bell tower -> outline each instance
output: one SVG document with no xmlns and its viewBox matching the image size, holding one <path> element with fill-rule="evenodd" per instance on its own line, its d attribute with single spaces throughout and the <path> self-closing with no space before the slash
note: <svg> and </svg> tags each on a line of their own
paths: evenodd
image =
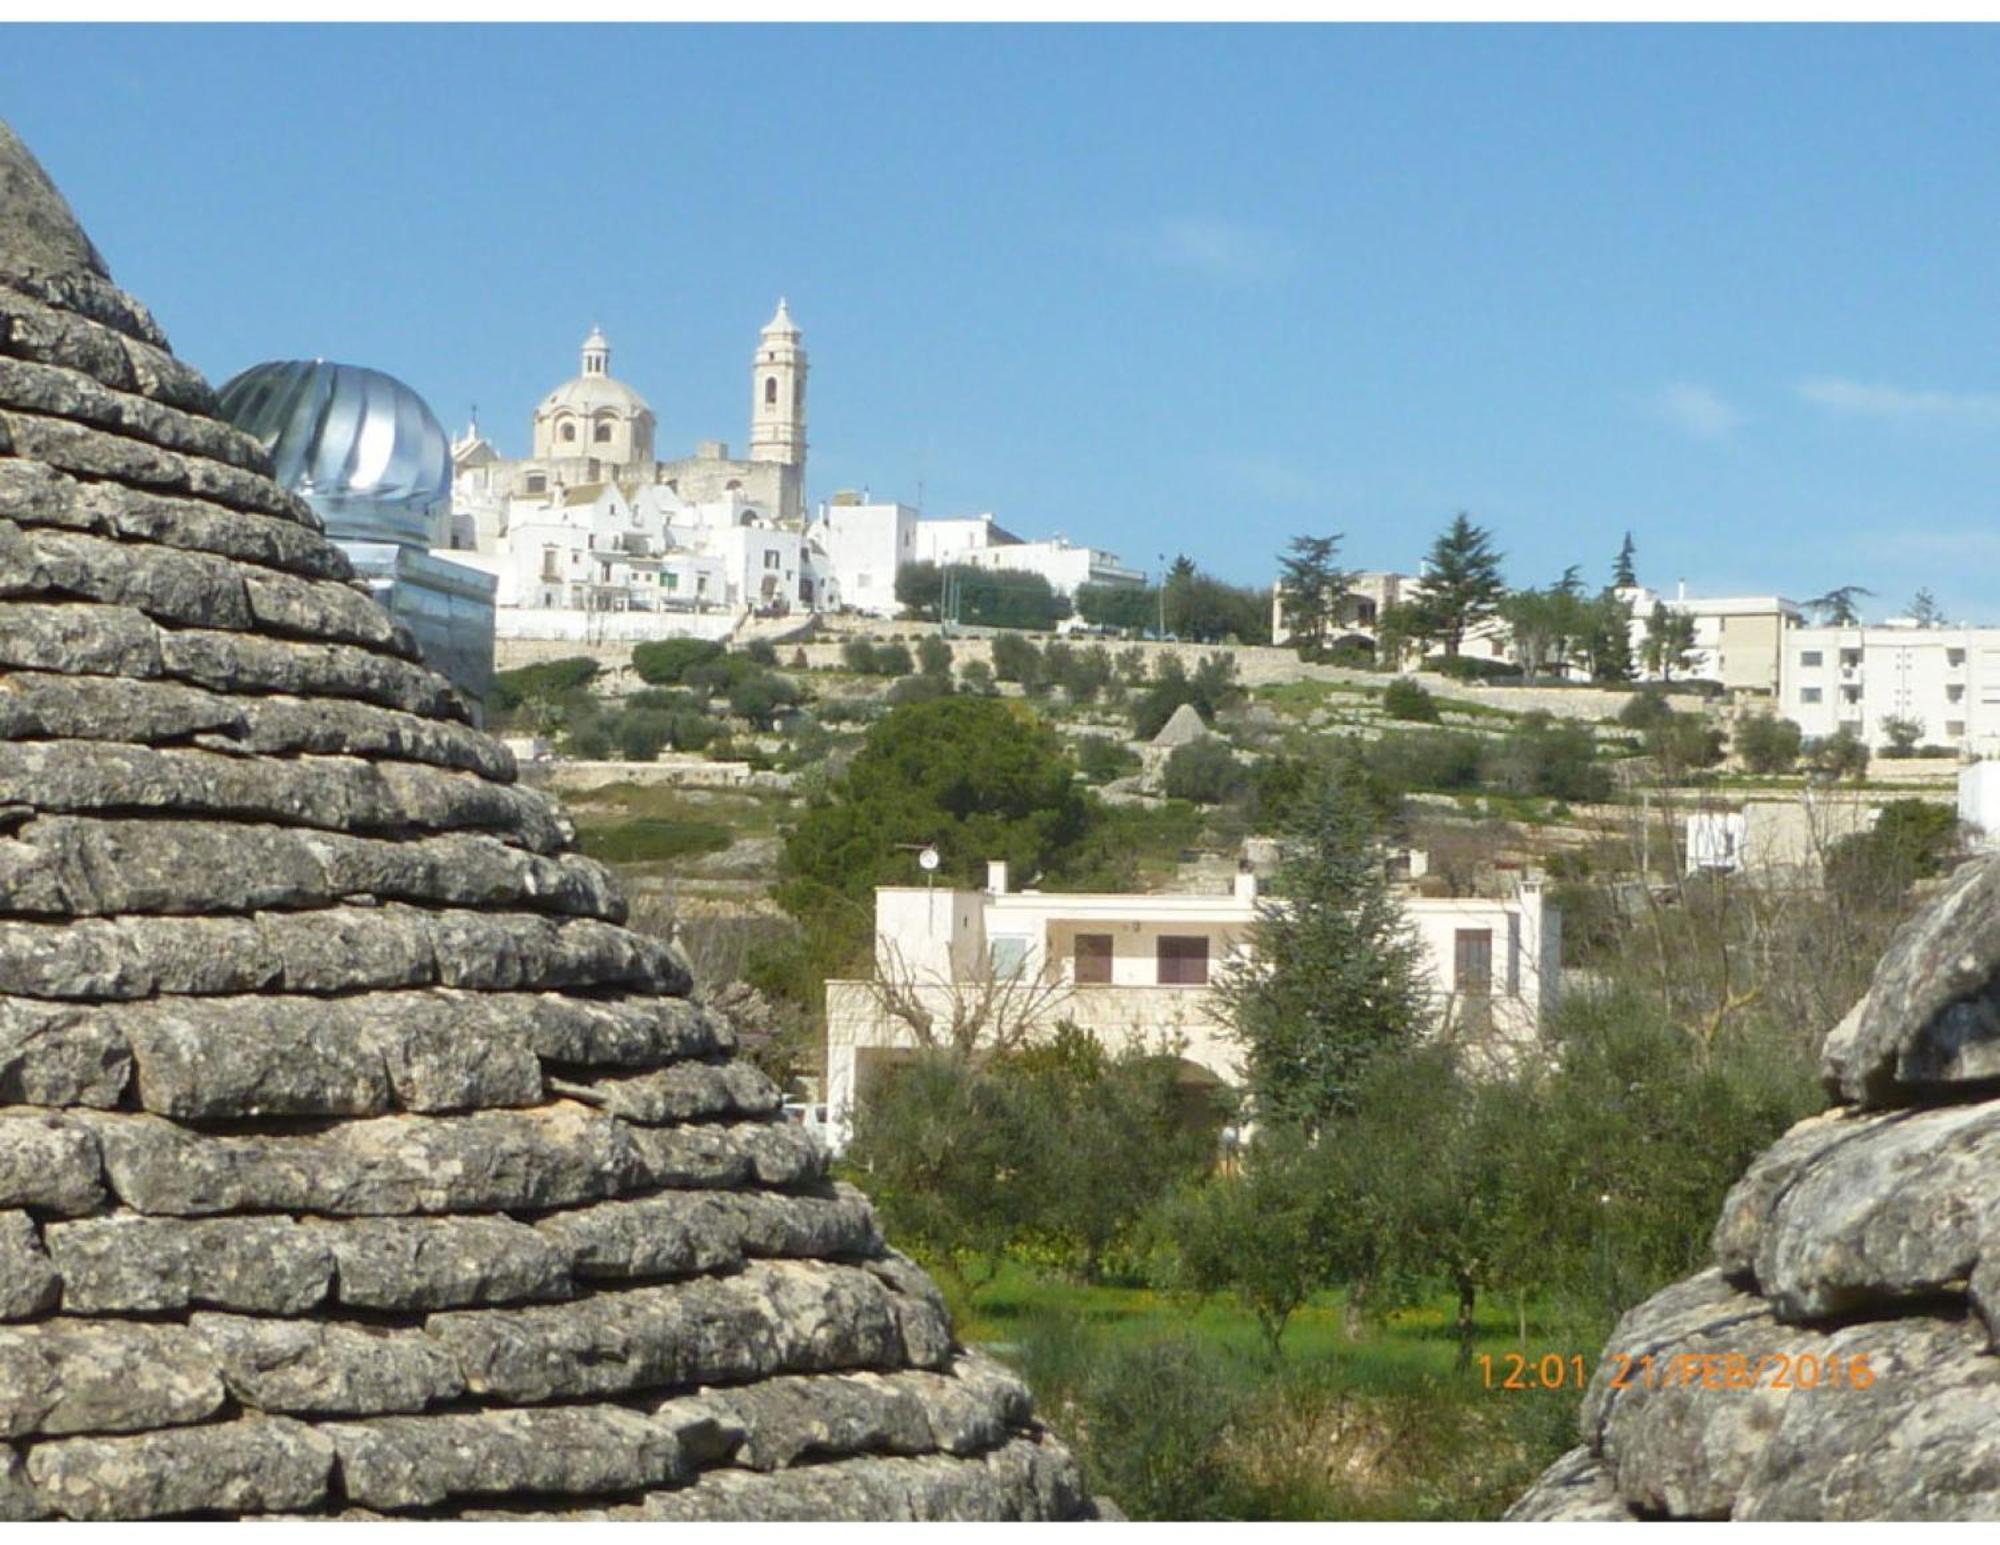
<svg viewBox="0 0 2000 1545">
<path fill-rule="evenodd" d="M 753 362 L 753 403 L 749 451 L 751 461 L 772 462 L 802 469 L 806 458 L 806 384 L 808 364 L 800 330 L 790 317 L 785 301 L 781 298 L 772 320 L 763 328 Z"/>
</svg>

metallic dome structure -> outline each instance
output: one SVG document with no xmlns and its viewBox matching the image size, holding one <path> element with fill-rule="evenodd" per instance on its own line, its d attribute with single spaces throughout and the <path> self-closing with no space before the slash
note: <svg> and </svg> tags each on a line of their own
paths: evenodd
<svg viewBox="0 0 2000 1545">
<path fill-rule="evenodd" d="M 412 631 L 425 660 L 479 704 L 490 690 L 493 662 L 495 578 L 440 551 L 449 519 L 452 467 L 449 438 L 421 395 L 395 377 L 367 367 L 319 360 L 256 364 L 228 381 L 217 396 L 220 414 L 270 454 L 275 480 L 309 504 L 377 600 Z"/>
<path fill-rule="evenodd" d="M 449 506 L 451 466 L 448 436 L 423 398 L 395 377 L 366 367 L 317 360 L 268 362 L 251 367 L 225 384 L 219 393 L 222 416 L 267 446 L 277 481 L 304 497 L 321 515 L 335 540 L 382 541 L 427 548 L 433 544 L 433 530 Z"/>
</svg>

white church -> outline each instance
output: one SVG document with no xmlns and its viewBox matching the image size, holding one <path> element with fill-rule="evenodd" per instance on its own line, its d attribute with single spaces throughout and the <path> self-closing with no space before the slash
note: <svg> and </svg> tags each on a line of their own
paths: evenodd
<svg viewBox="0 0 2000 1545">
<path fill-rule="evenodd" d="M 690 457 L 663 462 L 655 454 L 656 418 L 643 396 L 610 373 L 610 341 L 595 327 L 581 348 L 580 374 L 549 392 L 534 412 L 531 456 L 505 460 L 474 424 L 453 444 L 450 557 L 495 575 L 497 636 L 602 642 L 682 635 L 725 637 L 748 617 L 842 610 L 896 616 L 895 573 L 905 563 L 927 560 L 1039 571 L 1064 595 L 1083 583 L 1142 583 L 1112 555 L 1063 541 L 1022 542 L 986 516 L 927 522 L 911 506 L 837 494 L 808 519 L 805 494 L 808 360 L 801 333 L 782 298 L 753 351 L 749 455 L 738 460 L 722 442 L 702 441 Z"/>
</svg>

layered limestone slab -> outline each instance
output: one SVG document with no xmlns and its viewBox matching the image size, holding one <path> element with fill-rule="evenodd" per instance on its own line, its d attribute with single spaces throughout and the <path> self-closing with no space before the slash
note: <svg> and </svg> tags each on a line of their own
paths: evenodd
<svg viewBox="0 0 2000 1545">
<path fill-rule="evenodd" d="M 307 1212 L 341 1216 L 380 1216 L 550 1208 L 610 1197 L 652 1185 L 652 1174 L 629 1129 L 584 1107 L 563 1102 L 532 1110 L 429 1117 L 401 1115 L 342 1121 L 317 1129 L 227 1136 L 198 1132 L 148 1114 L 78 1113 L 71 1118 L 97 1138 L 112 1189 L 127 1207 L 147 1215 L 196 1216 L 243 1212 Z"/>
<path fill-rule="evenodd" d="M 279 1315 L 300 1315 L 323 1303 L 331 1289 L 336 1258 L 322 1235 L 287 1218 L 256 1217 L 203 1220 L 160 1220 L 124 1214 L 47 1225 L 43 1237 L 61 1279 L 63 1307 L 67 1314 L 150 1313 L 208 1306 Z"/>
<path fill-rule="evenodd" d="M 0 1208 L 28 1208 L 64 1216 L 79 1216 L 98 1211 L 106 1202 L 100 1150 L 93 1134 L 70 1117 L 52 1115 L 27 1107 L 0 1108 Z"/>
<path fill-rule="evenodd" d="M 242 1405 L 266 1413 L 362 1416 L 420 1411 L 463 1394 L 464 1383 L 452 1358 L 420 1331 L 365 1327 L 324 1321 L 290 1321 L 199 1312 L 190 1318 L 190 1330 L 213 1349 L 227 1390 Z"/>
<path fill-rule="evenodd" d="M 871 1207 L 852 1189 L 827 1196 L 666 1192 L 639 1200 L 604 1202 L 590 1207 L 553 1213 L 537 1220 L 534 1229 L 568 1257 L 579 1277 L 611 1281 L 686 1276 L 732 1268 L 750 1256 L 831 1258 L 871 1255 L 881 1247 Z"/>
<path fill-rule="evenodd" d="M 57 815 L 28 820 L 0 842 L 0 916 L 61 919 L 139 914 L 192 915 L 323 908 L 349 901 L 393 900 L 443 908 L 526 908 L 534 911 L 618 921 L 623 915 L 623 901 L 604 867 L 571 852 L 550 856 L 529 853 L 489 836 L 462 834 L 396 841 L 245 823 L 101 819 Z M 672 962 L 666 947 L 634 939 L 622 949 L 645 959 Z M 686 969 L 673 963 L 671 983 L 655 981 L 656 990 L 685 992 Z"/>
<path fill-rule="evenodd" d="M 1588 1446 L 1578 1446 L 1553 1464 L 1502 1516 L 1505 1522 L 1630 1522 L 1635 1517 L 1622 1501 L 1603 1464 Z"/>
<path fill-rule="evenodd" d="M 410 1312 L 569 1298 L 574 1293 L 570 1253 L 535 1229 L 505 1217 L 361 1219 L 310 1224 L 311 1236 L 326 1243 L 337 1269 L 336 1295 L 344 1306 L 373 1310 Z"/>
<path fill-rule="evenodd" d="M 127 1040 L 94 1009 L 83 1006 L 27 1002 L 0 997 L 0 1102 L 43 1107 L 80 1106 L 115 1108 L 130 1080 L 133 1063 Z M 5 976 L 6 940 L 0 934 L 0 978 Z"/>
<path fill-rule="evenodd" d="M 577 1399 L 763 1378 L 777 1373 L 902 1366 L 908 1360 L 888 1290 L 862 1270 L 823 1263 L 756 1262 L 732 1276 L 605 1292 L 565 1305 L 433 1314 L 427 1330 L 456 1357 L 471 1393 L 516 1404 Z"/>
<path fill-rule="evenodd" d="M 80 1520 L 138 1520 L 199 1513 L 257 1514 L 313 1508 L 325 1499 L 336 1453 L 331 1439 L 302 1423 L 282 1417 L 248 1416 L 238 1420 L 119 1438 L 85 1438 L 36 1444 L 28 1453 L 26 1468 L 35 1496 L 51 1515 Z"/>
<path fill-rule="evenodd" d="M 214 416 L 216 399 L 200 374 L 155 345 L 117 331 L 87 317 L 57 309 L 0 282 L 0 352 L 18 359 L 69 368 L 115 389 L 138 394 L 195 414 Z"/>
<path fill-rule="evenodd" d="M 204 1421 L 221 1408 L 225 1396 L 213 1354 L 176 1326 L 62 1319 L 0 1326 L 0 1437 L 138 1431 Z"/>
<path fill-rule="evenodd" d="M 42 1245 L 36 1226 L 28 1214 L 19 1210 L 0 1212 L 0 1321 L 22 1320 L 53 1310 L 60 1296 L 61 1280 Z"/>
<path fill-rule="evenodd" d="M 652 1126 L 727 1115 L 770 1115 L 782 1107 L 782 1092 L 756 1066 L 732 1060 L 712 1063 L 685 1062 L 631 1076 L 599 1079 L 575 1087 L 575 1095 L 628 1120 Z"/>
<path fill-rule="evenodd" d="M 171 450 L 127 434 L 110 432 L 87 424 L 11 408 L 0 408 L 0 452 L 44 463 L 69 474 L 198 497 L 234 509 L 298 520 L 302 502 L 262 475 L 197 454 Z"/>
<path fill-rule="evenodd" d="M 2000 860 L 1985 855 L 1962 864 L 1929 907 L 1898 929 L 1855 1016 L 1827 1039 L 1822 1068 L 1830 1086 L 1847 1100 L 1868 1107 L 1913 1103 L 1926 1092 L 2000 1077 L 2000 878 Z"/>
<path fill-rule="evenodd" d="M 1019 1438 L 972 1463 L 942 1456 L 867 1456 L 770 1474 L 713 1469 L 682 1490 L 650 1493 L 637 1509 L 613 1509 L 612 1518 L 635 1517 L 653 1521 L 810 1521 L 827 1520 L 1016 1522 L 1081 1516 L 1088 1507 L 1079 1472 L 1069 1456 L 1029 1438 Z"/>
<path fill-rule="evenodd" d="M 0 787 L 16 788 L 35 809 L 68 814 L 144 811 L 310 826 L 337 832 L 493 830 L 538 854 L 561 851 L 568 839 L 545 797 L 513 785 L 495 784 L 472 774 L 349 757 L 304 756 L 279 762 L 193 748 L 157 748 L 88 741 L 0 741 Z"/>
<path fill-rule="evenodd" d="M 323 538 L 316 517 L 309 524 L 290 517 L 230 509 L 187 498 L 72 477 L 43 462 L 0 458 L 0 509 L 21 525 L 65 529 L 185 551 L 206 553 L 306 578 L 345 581 L 352 577 L 352 566 L 341 551 Z M 0 288 L 0 307 L 7 292 Z"/>
</svg>

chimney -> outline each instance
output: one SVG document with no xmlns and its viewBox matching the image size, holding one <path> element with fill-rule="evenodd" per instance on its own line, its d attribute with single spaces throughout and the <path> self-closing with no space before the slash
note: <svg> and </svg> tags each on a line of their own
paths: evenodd
<svg viewBox="0 0 2000 1545">
<path fill-rule="evenodd" d="M 1002 896 L 1008 893 L 1008 864 L 1004 861 L 988 861 L 987 868 L 988 875 L 987 886 L 989 893 L 996 896 Z"/>
<path fill-rule="evenodd" d="M 1239 862 L 1238 869 L 1234 877 L 1233 894 L 1238 901 L 1253 902 L 1258 898 L 1258 879 L 1254 869 L 1247 860 Z"/>
</svg>

